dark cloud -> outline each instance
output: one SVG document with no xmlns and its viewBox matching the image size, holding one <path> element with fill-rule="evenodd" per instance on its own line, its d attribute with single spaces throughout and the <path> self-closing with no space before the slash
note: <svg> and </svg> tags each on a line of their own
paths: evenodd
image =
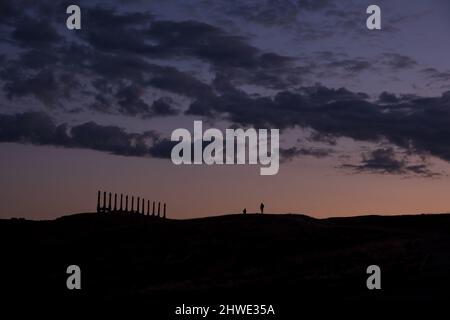
<svg viewBox="0 0 450 320">
<path fill-rule="evenodd" d="M 379 96 L 378 101 L 378 103 L 382 104 L 386 104 L 390 105 L 390 109 L 395 109 L 397 104 L 399 109 L 400 108 L 405 107 L 405 103 L 420 99 L 420 97 L 416 95 L 410 94 L 405 94 L 397 95 L 393 93 L 386 92 L 382 92 Z"/>
<path fill-rule="evenodd" d="M 172 57 L 190 57 L 206 61 L 218 68 L 270 69 L 286 66 L 292 59 L 272 53 L 265 53 L 253 46 L 248 44 L 248 39 L 243 37 L 230 34 L 215 26 L 197 21 L 166 21 L 154 20 L 150 14 L 127 12 L 129 13 L 120 13 L 112 9 L 102 9 L 98 7 L 88 8 L 86 10 L 86 31 L 79 36 L 91 46 L 101 52 L 115 53 L 119 54 L 128 53 L 143 55 L 147 57 L 162 58 L 166 59 Z"/>
<path fill-rule="evenodd" d="M 450 101 L 450 93 L 444 93 L 441 97 L 425 98 L 411 96 L 407 98 L 385 94 L 381 105 L 370 101 L 367 95 L 350 91 L 344 88 L 332 89 L 321 86 L 299 88 L 296 92 L 280 92 L 274 98 L 252 97 L 234 87 L 224 79 L 218 79 L 214 83 L 214 87 L 218 94 L 207 94 L 193 103 L 187 113 L 206 116 L 216 119 L 227 118 L 236 124 L 261 128 L 277 128 L 282 129 L 299 127 L 311 129 L 314 133 L 312 138 L 322 142 L 325 136 L 329 141 L 341 137 L 347 137 L 360 141 L 376 142 L 387 141 L 406 150 L 411 153 L 425 156 L 432 155 L 450 162 L 450 149 L 447 142 L 450 138 L 450 114 L 448 108 Z M 143 150 L 145 138 L 138 135 L 129 135 L 119 128 L 106 128 L 92 124 L 72 128 L 68 133 L 69 145 L 97 149 L 114 153 L 137 155 L 146 154 Z M 23 122 L 24 115 L 2 117 L 2 141 L 22 141 L 36 143 L 51 144 L 57 127 L 46 121 L 38 121 L 46 125 L 29 127 L 30 121 Z M 383 149 L 369 155 L 357 169 L 361 170 L 371 168 L 375 171 L 393 173 L 419 171 L 425 169 L 419 165 L 411 165 L 392 156 L 392 149 Z M 303 155 L 324 156 L 329 154 L 323 150 L 308 150 L 300 148 L 291 148 L 282 151 L 286 158 Z M 162 156 L 161 147 L 168 146 L 162 142 L 154 147 L 153 154 Z M 89 141 L 88 136 L 98 136 L 101 142 Z M 110 135 L 116 143 L 109 143 L 106 137 Z M 41 132 L 33 128 L 47 128 Z M 158 110 L 167 110 L 167 105 Z M 168 101 L 160 100 L 157 104 Z M 118 145 L 113 149 L 111 145 Z"/>
<path fill-rule="evenodd" d="M 241 36 L 232 35 L 217 27 L 207 24 L 194 21 L 183 21 L 179 22 L 169 21 L 154 21 L 147 33 L 152 40 L 156 41 L 151 54 L 157 57 L 185 57 L 199 59 L 212 65 L 215 72 L 219 72 L 237 80 L 254 84 L 262 84 L 268 87 L 279 87 L 281 83 L 285 85 L 289 84 L 288 75 L 293 76 L 292 68 L 293 58 L 276 54 L 272 52 L 265 52 L 249 44 L 247 39 Z"/>
<path fill-rule="evenodd" d="M 62 37 L 58 33 L 53 25 L 52 26 L 51 20 L 45 19 L 34 18 L 30 16 L 26 16 L 21 19 L 20 23 L 16 23 L 16 27 L 12 33 L 11 39 L 22 47 L 38 48 L 51 46 L 55 44 L 60 41 Z"/>
<path fill-rule="evenodd" d="M 14 5 L 14 1 L 12 0 L 2 0 L 0 3 L 0 25 L 5 24 L 11 24 L 13 20 L 20 12 L 16 6 Z"/>
<path fill-rule="evenodd" d="M 145 28 L 148 28 L 153 18 L 150 14 L 135 12 L 120 13 L 113 9 L 94 7 L 85 7 L 83 11 L 83 17 L 84 29 L 80 36 L 94 48 L 102 52 L 117 53 L 125 53 L 146 54 L 154 52 L 153 47 L 146 39 Z"/>
<path fill-rule="evenodd" d="M 208 24 L 194 21 L 183 21 L 179 22 L 169 21 L 154 21 L 148 31 L 148 37 L 155 40 L 159 43 L 155 47 L 155 51 L 162 55 L 183 56 L 193 56 L 210 62 L 217 66 L 255 68 L 257 61 L 255 58 L 258 54 L 259 50 L 247 44 L 244 38 L 230 35 L 218 28 Z"/>
<path fill-rule="evenodd" d="M 363 159 L 361 163 L 357 165 L 347 164 L 343 165 L 343 168 L 349 168 L 361 172 L 384 174 L 413 174 L 428 177 L 438 176 L 439 174 L 430 170 L 426 164 L 408 164 L 407 159 L 403 156 L 400 160 L 393 148 L 380 148 L 372 151 L 368 154 L 363 154 Z"/>
<path fill-rule="evenodd" d="M 94 150 L 125 156 L 149 157 L 170 159 L 171 155 L 171 150 L 178 142 L 170 140 L 166 138 L 161 138 L 159 134 L 154 131 L 148 131 L 141 133 L 128 133 L 122 128 L 115 126 L 98 124 L 92 121 L 70 127 L 66 124 L 56 125 L 52 119 L 48 114 L 41 112 L 26 112 L 12 115 L 0 114 L 0 142 L 12 142 L 25 144 L 46 145 L 69 148 L 78 148 Z"/>
<path fill-rule="evenodd" d="M 0 115 L 0 142 L 16 142 L 38 144 L 58 144 L 59 141 L 64 141 L 64 135 L 61 135 L 61 130 L 65 127 L 57 127 L 46 113 L 28 112 L 30 113 L 25 113 L 13 115 Z"/>
<path fill-rule="evenodd" d="M 398 174 L 404 172 L 405 164 L 405 160 L 398 160 L 393 149 L 390 148 L 381 149 L 377 149 L 373 151 L 368 155 L 363 155 L 363 162 L 359 165 L 345 165 L 360 171 L 371 171 L 379 173 L 389 173 Z"/>
<path fill-rule="evenodd" d="M 372 64 L 368 61 L 362 58 L 356 58 L 352 59 L 348 59 L 338 60 L 330 62 L 325 66 L 328 68 L 340 68 L 344 71 L 350 73 L 358 73 L 372 68 Z"/>
<path fill-rule="evenodd" d="M 119 11 L 112 8 L 107 9 L 88 5 L 83 6 L 83 30 L 64 37 L 57 33 L 54 27 L 56 17 L 54 10 L 42 4 L 31 5 L 27 18 L 13 29 L 8 40 L 25 48 L 18 56 L 11 56 L 2 64 L 1 71 L 5 91 L 9 99 L 20 97 L 32 96 L 48 106 L 63 106 L 62 100 L 69 101 L 71 84 L 75 84 L 79 94 L 90 97 L 90 101 L 84 104 L 97 111 L 110 113 L 119 112 L 125 115 L 147 117 L 151 114 L 175 115 L 174 110 L 159 102 L 153 105 L 144 98 L 145 92 L 154 88 L 196 99 L 211 99 L 213 92 L 211 87 L 188 72 L 180 71 L 176 67 L 150 62 L 150 58 L 163 59 L 189 59 L 198 60 L 209 64 L 213 72 L 224 74 L 230 81 L 255 84 L 267 87 L 282 88 L 297 82 L 299 77 L 292 68 L 293 59 L 273 52 L 265 52 L 249 44 L 249 38 L 231 34 L 217 27 L 197 21 L 158 21 L 149 13 Z M 45 20 L 38 19 L 36 12 L 43 12 L 50 10 Z M 66 85 L 62 77 L 70 73 L 74 80 Z M 59 10 L 63 7 L 58 1 Z M 82 79 L 83 86 L 78 86 Z"/>
<path fill-rule="evenodd" d="M 394 104 L 387 103 L 379 104 L 369 101 L 369 97 L 363 93 L 354 93 L 344 88 L 332 89 L 321 86 L 306 87 L 300 88 L 295 92 L 287 91 L 279 92 L 274 98 L 258 97 L 251 97 L 244 92 L 235 88 L 231 84 L 222 82 L 220 95 L 198 100 L 191 104 L 186 114 L 191 114 L 215 117 L 226 117 L 231 121 L 240 125 L 248 125 L 261 128 L 268 127 L 283 129 L 298 127 L 309 128 L 326 137 L 347 137 L 362 141 L 376 142 L 386 139 L 393 144 L 419 154 L 430 154 L 448 161 L 450 160 L 450 149 L 447 142 L 450 138 L 450 112 L 448 108 L 450 101 L 450 92 L 444 93 L 441 97 L 425 98 L 414 96 L 398 97 Z"/>
<path fill-rule="evenodd" d="M 97 7 L 87 9 L 87 31 L 82 33 L 81 37 L 94 48 L 102 52 L 122 54 L 127 53 L 142 55 L 155 58 L 166 58 L 188 57 L 202 60 L 210 63 L 216 68 L 239 68 L 255 70 L 259 69 L 263 70 L 284 67 L 291 62 L 291 58 L 281 56 L 274 53 L 265 53 L 253 46 L 248 44 L 248 39 L 243 37 L 230 34 L 217 27 L 205 23 L 194 21 L 164 21 L 154 20 L 151 15 L 138 13 L 119 13 L 111 9 L 101 9 Z"/>
<path fill-rule="evenodd" d="M 89 122 L 73 127 L 71 130 L 70 146 L 90 149 L 108 152 L 115 154 L 129 156 L 143 156 L 148 154 L 148 147 L 145 141 L 145 135 L 135 134 L 129 134 L 119 127 L 113 126 L 105 126 L 99 125 L 93 122 Z"/>
<path fill-rule="evenodd" d="M 203 2 L 205 4 L 214 7 L 215 11 L 221 12 L 228 16 L 238 17 L 255 23 L 270 27 L 271 26 L 288 26 L 294 24 L 297 20 L 300 13 L 305 12 L 316 12 L 327 8 L 331 8 L 334 6 L 333 1 L 329 0 L 266 0 L 250 1 L 228 0 L 221 0 L 223 1 Z"/>
<path fill-rule="evenodd" d="M 155 132 L 151 131 L 139 134 L 133 133 L 128 133 L 121 128 L 116 126 L 106 126 L 100 125 L 94 122 L 89 122 L 68 128 L 67 124 L 56 125 L 52 119 L 45 113 L 33 112 L 29 112 L 12 115 L 6 115 L 0 114 L 0 142 L 10 142 L 27 143 L 39 145 L 50 145 L 71 148 L 80 148 L 96 150 L 124 156 L 152 156 L 155 151 L 150 151 L 152 147 L 152 142 L 158 141 L 159 137 Z"/>
<path fill-rule="evenodd" d="M 3 73 L 3 79 L 5 82 L 4 89 L 9 99 L 31 95 L 35 97 L 38 100 L 47 105 L 54 105 L 59 97 L 60 89 L 60 85 L 54 74 L 51 70 L 42 70 L 35 74 L 31 75 L 24 74 L 18 70 L 6 69 Z"/>
<path fill-rule="evenodd" d="M 321 85 L 317 85 L 309 87 L 301 87 L 298 91 L 303 97 L 307 99 L 309 103 L 316 105 L 321 105 L 333 102 L 340 101 L 345 101 L 364 100 L 370 98 L 367 94 L 359 92 L 352 92 L 345 88 L 338 88 L 336 89 L 332 88 L 328 88 Z"/>
<path fill-rule="evenodd" d="M 120 88 L 116 93 L 116 97 L 121 108 L 122 113 L 132 115 L 140 114 L 149 115 L 150 113 L 150 107 L 142 98 L 144 91 L 142 87 L 135 85 L 131 85 Z"/>
<path fill-rule="evenodd" d="M 147 84 L 159 89 L 182 95 L 192 98 L 197 98 L 206 95 L 213 95 L 212 90 L 210 86 L 206 84 L 185 72 L 181 72 L 175 68 L 166 66 L 162 67 L 156 65 L 152 65 L 147 68 L 153 73 Z"/>
<path fill-rule="evenodd" d="M 361 57 L 357 56 L 353 57 L 343 53 L 337 53 L 330 51 L 319 51 L 311 58 L 309 58 L 309 63 L 314 63 L 316 66 L 315 75 L 327 75 L 345 77 L 349 76 L 352 77 L 365 71 L 378 72 L 389 72 L 394 74 L 401 70 L 412 69 L 420 65 L 416 60 L 409 56 L 396 53 L 384 53 L 373 58 Z"/>
<path fill-rule="evenodd" d="M 83 6 L 83 31 L 67 33 L 64 27 L 63 1 L 42 1 L 38 2 L 2 0 L 0 4 L 0 19 L 2 42 L 14 48 L 0 56 L 0 73 L 4 92 L 9 99 L 33 97 L 47 106 L 62 106 L 76 95 L 82 95 L 82 104 L 66 108 L 79 111 L 87 106 L 95 111 L 145 117 L 175 115 L 179 113 L 169 97 L 176 95 L 186 97 L 189 105 L 186 114 L 208 117 L 213 120 L 229 120 L 235 125 L 285 129 L 298 127 L 312 129 L 314 141 L 326 140 L 333 144 L 340 136 L 362 141 L 377 142 L 383 139 L 392 144 L 421 155 L 432 155 L 450 162 L 450 114 L 449 110 L 450 96 L 448 92 L 439 97 L 404 96 L 383 92 L 375 102 L 366 94 L 351 91 L 345 88 L 328 88 L 322 85 L 300 86 L 304 75 L 334 72 L 345 77 L 383 66 L 394 72 L 416 68 L 419 64 L 411 57 L 395 53 L 387 53 L 379 57 L 378 61 L 325 52 L 299 66 L 299 60 L 259 48 L 247 37 L 204 22 L 159 20 L 149 13 L 99 7 L 87 4 Z M 167 155 L 168 144 L 165 140 L 151 138 L 155 144 L 146 144 L 149 137 L 128 133 L 119 127 L 107 127 L 92 123 L 72 127 L 55 125 L 42 114 L 22 114 L 13 116 L 2 115 L 1 140 L 89 148 L 123 155 Z M 279 25 L 294 22 L 302 12 L 313 12 L 338 19 L 324 24 L 324 28 L 315 28 L 306 22 L 299 24 L 303 35 L 319 38 L 353 28 L 355 23 L 364 27 L 351 11 L 345 14 L 344 6 L 338 10 L 329 0 L 286 0 L 246 1 L 228 0 L 210 5 L 222 7 L 225 14 L 235 15 L 267 25 Z M 296 147 L 283 150 L 287 158 L 304 155 L 321 156 L 327 153 Z M 380 152 L 369 156 L 362 165 L 374 167 L 383 160 L 389 166 L 389 154 Z M 202 80 L 193 72 L 187 71 L 193 62 L 206 66 L 207 79 L 213 78 L 212 83 Z M 427 68 L 422 71 L 431 79 L 445 81 L 450 79 L 449 73 Z M 247 93 L 243 88 L 247 84 L 273 90 L 265 96 Z M 420 165 L 411 166 L 398 160 L 403 171 L 421 171 Z M 146 94 L 156 89 L 165 99 Z M 391 172 L 395 172 L 395 161 L 391 161 Z M 363 20 L 365 16 L 358 13 L 359 19 Z"/>
<path fill-rule="evenodd" d="M 378 101 L 381 103 L 389 103 L 394 104 L 392 103 L 397 103 L 399 102 L 399 98 L 394 94 L 386 92 L 382 92 L 379 97 Z"/>
<path fill-rule="evenodd" d="M 55 51 L 36 49 L 31 49 L 20 54 L 19 58 L 20 66 L 17 64 L 14 65 L 14 68 L 20 68 L 34 70 L 40 70 L 44 68 L 47 68 L 53 65 L 57 61 L 58 57 Z"/>
<path fill-rule="evenodd" d="M 118 90 L 115 96 L 121 109 L 120 108 L 121 113 L 135 116 L 135 115 L 139 114 L 147 118 L 155 116 L 173 116 L 179 113 L 171 104 L 172 102 L 170 98 L 160 98 L 156 100 L 150 105 L 144 99 L 145 90 L 142 86 L 136 85 L 128 85 L 130 86 L 125 86 Z M 99 104 L 93 106 L 101 108 L 108 101 L 104 101 L 104 97 L 100 96 L 97 100 Z"/>
<path fill-rule="evenodd" d="M 174 108 L 171 104 L 172 102 L 170 98 L 161 98 L 159 99 L 154 101 L 151 108 L 154 115 L 161 116 L 167 116 L 176 115 L 180 112 L 178 110 Z"/>
<path fill-rule="evenodd" d="M 91 109 L 102 113 L 106 113 L 110 112 L 110 109 L 113 104 L 113 103 L 110 98 L 105 95 L 101 93 L 97 93 L 94 97 L 94 102 L 89 105 Z"/>
<path fill-rule="evenodd" d="M 426 68 L 421 71 L 425 74 L 431 79 L 437 81 L 447 82 L 450 81 L 450 71 L 445 71 L 443 72 L 438 70 L 434 68 Z"/>
<path fill-rule="evenodd" d="M 389 67 L 394 70 L 408 69 L 416 67 L 419 64 L 414 59 L 408 56 L 395 53 L 384 53 L 382 56 L 382 60 L 384 64 L 385 64 Z"/>
<path fill-rule="evenodd" d="M 149 152 L 151 156 L 157 158 L 169 159 L 171 158 L 171 154 L 172 148 L 179 142 L 168 140 L 170 139 L 159 139 L 150 147 Z"/>
</svg>

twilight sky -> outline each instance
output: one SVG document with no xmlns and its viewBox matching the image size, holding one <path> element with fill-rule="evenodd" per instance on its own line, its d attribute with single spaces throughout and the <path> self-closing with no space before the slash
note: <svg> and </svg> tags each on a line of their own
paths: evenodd
<svg viewBox="0 0 450 320">
<path fill-rule="evenodd" d="M 71 213 L 95 210 L 97 189 L 168 202 L 168 217 L 186 218 L 256 210 L 262 200 L 266 205 L 266 211 L 305 213 L 316 217 L 435 212 L 448 212 L 450 205 L 450 41 L 450 4 L 445 0 L 334 1 L 330 0 L 255 0 L 49 1 L 1 0 L 0 10 L 0 218 L 19 217 L 46 219 Z M 259 176 L 259 165 L 214 166 L 200 165 L 174 166 L 170 159 L 170 133 L 177 128 L 193 129 L 193 120 L 203 120 L 205 127 L 277 128 L 281 130 L 280 153 L 283 161 L 276 176 Z M 382 8 L 382 30 L 367 30 L 365 8 L 375 3 Z M 66 6 L 77 3 L 82 9 L 82 30 L 66 29 Z"/>
</svg>

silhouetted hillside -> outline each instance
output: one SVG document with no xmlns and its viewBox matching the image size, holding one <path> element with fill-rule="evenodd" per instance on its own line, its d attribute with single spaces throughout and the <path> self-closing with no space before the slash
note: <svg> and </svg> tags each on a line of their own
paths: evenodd
<svg viewBox="0 0 450 320">
<path fill-rule="evenodd" d="M 82 299 L 114 300 L 119 299 L 162 299 L 172 297 L 183 297 L 184 301 L 198 297 L 212 299 L 216 296 L 257 298 L 264 297 L 266 303 L 277 303 L 286 296 L 312 300 L 362 300 L 366 299 L 389 300 L 420 300 L 445 299 L 450 282 L 450 215 L 431 215 L 386 217 L 374 216 L 317 220 L 303 215 L 234 215 L 188 220 L 166 220 L 144 216 L 88 213 L 63 217 L 52 221 L 0 220 L 0 240 L 2 244 L 2 274 L 11 291 L 21 295 L 37 291 L 41 297 L 61 298 L 75 296 Z M 82 272 L 82 290 L 78 292 L 66 290 L 66 267 L 72 264 L 80 265 Z M 377 292 L 366 289 L 366 267 L 373 264 L 380 265 L 382 272 L 382 290 Z"/>
</svg>

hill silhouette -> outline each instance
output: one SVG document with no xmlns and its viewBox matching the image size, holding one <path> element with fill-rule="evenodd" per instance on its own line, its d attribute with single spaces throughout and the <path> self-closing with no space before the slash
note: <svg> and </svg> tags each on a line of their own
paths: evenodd
<svg viewBox="0 0 450 320">
<path fill-rule="evenodd" d="M 197 297 L 212 299 L 216 297 L 246 297 L 247 301 L 252 298 L 263 297 L 267 303 L 275 303 L 285 299 L 358 301 L 373 299 L 381 301 L 446 299 L 450 280 L 450 215 L 377 216 L 319 219 L 294 214 L 232 215 L 185 220 L 161 219 L 138 215 L 84 213 L 60 218 L 52 221 L 0 220 L 0 240 L 2 244 L 2 276 L 8 292 L 22 296 L 26 294 L 57 299 L 72 297 L 105 301 L 124 299 L 141 299 L 157 301 L 171 298 L 171 303 L 176 303 L 178 296 L 184 303 Z M 82 272 L 82 290 L 75 292 L 66 289 L 66 267 L 72 264 L 80 265 Z M 366 286 L 366 267 L 373 264 L 380 265 L 382 272 L 382 291 L 369 291 Z"/>
</svg>

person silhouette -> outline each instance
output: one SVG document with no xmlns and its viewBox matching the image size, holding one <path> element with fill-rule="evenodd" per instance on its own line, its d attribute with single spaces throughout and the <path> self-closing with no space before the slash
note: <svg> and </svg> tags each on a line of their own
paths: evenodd
<svg viewBox="0 0 450 320">
<path fill-rule="evenodd" d="M 246 214 L 247 212 L 246 208 L 243 209 L 243 214 Z"/>
<path fill-rule="evenodd" d="M 264 212 L 264 204 L 262 203 L 260 205 L 260 209 L 262 215 Z"/>
</svg>

